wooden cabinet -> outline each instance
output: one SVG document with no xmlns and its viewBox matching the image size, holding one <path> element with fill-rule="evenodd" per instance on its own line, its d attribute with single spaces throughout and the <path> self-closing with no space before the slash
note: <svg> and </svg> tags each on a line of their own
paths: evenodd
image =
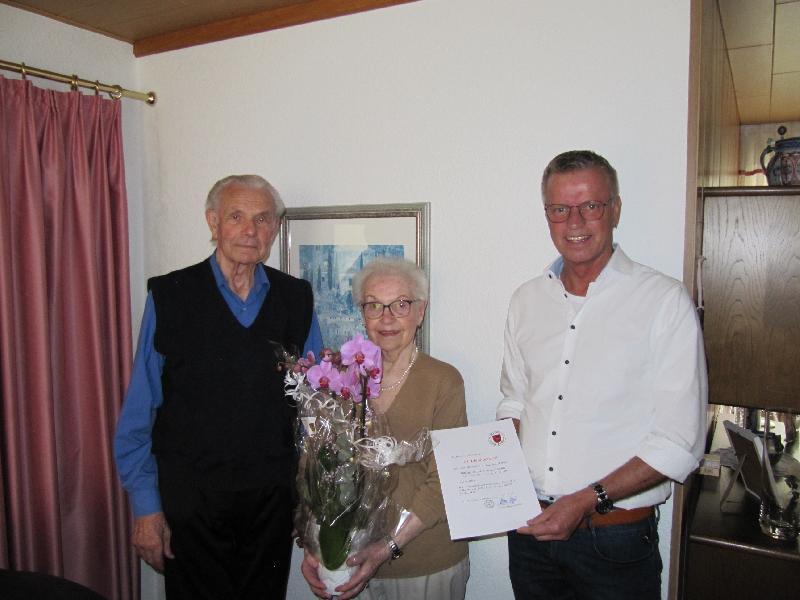
<svg viewBox="0 0 800 600">
<path fill-rule="evenodd" d="M 687 551 L 683 600 L 719 600 L 775 598 L 796 598 L 800 592 L 800 553 L 797 540 L 791 542 L 775 540 L 762 533 L 758 524 L 758 502 L 745 494 L 743 486 L 736 484 L 723 509 L 720 508 L 720 489 L 724 489 L 732 473 L 724 468 L 721 479 L 699 476 L 699 496 L 691 519 Z"/>
<path fill-rule="evenodd" d="M 709 402 L 718 405 L 739 406 L 794 413 L 800 412 L 800 188 L 742 188 L 704 188 L 698 191 L 702 217 L 698 228 L 700 253 L 698 296 L 702 299 L 704 335 L 709 375 Z M 795 597 L 800 589 L 800 548 L 797 542 L 777 541 L 762 533 L 758 524 L 758 502 L 747 496 L 739 483 L 727 504 L 721 509 L 719 491 L 732 474 L 725 468 L 720 479 L 694 476 L 683 540 L 681 599 L 686 600 L 743 599 L 767 597 Z"/>
<path fill-rule="evenodd" d="M 704 188 L 700 191 L 703 210 L 702 237 L 701 292 L 704 305 L 704 333 L 709 371 L 709 400 L 715 404 L 764 408 L 786 412 L 800 412 L 800 188 Z"/>
</svg>

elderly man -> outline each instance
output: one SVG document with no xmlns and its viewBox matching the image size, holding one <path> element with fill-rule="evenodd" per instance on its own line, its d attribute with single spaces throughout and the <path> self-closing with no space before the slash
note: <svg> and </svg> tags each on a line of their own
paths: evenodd
<svg viewBox="0 0 800 600">
<path fill-rule="evenodd" d="M 707 383 L 702 338 L 693 303 L 680 282 L 632 261 L 612 239 L 622 211 L 616 172 L 604 158 L 590 151 L 571 151 L 556 156 L 543 171 L 542 194 L 551 237 L 560 256 L 542 275 L 522 285 L 511 298 L 505 334 L 500 403 L 496 416 L 514 420 L 543 512 L 508 537 L 511 583 L 517 599 L 659 599 L 662 565 L 657 542 L 657 506 L 669 498 L 672 480 L 682 482 L 696 466 L 703 453 Z"/>
<path fill-rule="evenodd" d="M 151 279 L 131 381 L 116 432 L 115 453 L 122 482 L 130 496 L 135 518 L 133 540 L 137 553 L 157 571 L 164 572 L 168 600 L 284 598 L 290 563 L 295 455 L 293 441 L 293 410 L 285 397 L 272 342 L 288 347 L 319 350 L 322 346 L 309 284 L 265 266 L 285 208 L 276 190 L 259 175 L 228 176 L 211 187 L 206 204 L 206 219 L 217 250 L 206 260 L 193 266 Z"/>
</svg>

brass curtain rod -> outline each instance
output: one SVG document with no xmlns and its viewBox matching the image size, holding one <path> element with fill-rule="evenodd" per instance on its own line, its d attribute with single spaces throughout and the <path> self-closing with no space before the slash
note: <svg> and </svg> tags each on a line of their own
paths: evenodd
<svg viewBox="0 0 800 600">
<path fill-rule="evenodd" d="M 0 69 L 13 71 L 21 74 L 24 78 L 29 75 L 69 84 L 74 89 L 80 87 L 94 89 L 97 93 L 102 92 L 108 93 L 111 98 L 118 99 L 125 97 L 143 101 L 150 105 L 156 104 L 156 92 L 141 92 L 125 89 L 118 85 L 101 83 L 97 81 L 91 81 L 81 78 L 76 75 L 67 75 L 39 68 L 28 66 L 23 63 L 15 63 L 0 59 Z"/>
</svg>

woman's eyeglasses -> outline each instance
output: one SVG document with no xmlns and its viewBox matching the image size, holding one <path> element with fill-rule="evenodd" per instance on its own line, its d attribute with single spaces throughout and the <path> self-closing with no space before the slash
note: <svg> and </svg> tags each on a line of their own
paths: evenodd
<svg viewBox="0 0 800 600">
<path fill-rule="evenodd" d="M 412 303 L 416 302 L 419 300 L 400 298 L 388 304 L 384 304 L 376 301 L 362 303 L 361 306 L 364 316 L 369 319 L 378 319 L 382 317 L 387 308 L 394 317 L 398 318 L 407 317 L 410 313 Z"/>
</svg>

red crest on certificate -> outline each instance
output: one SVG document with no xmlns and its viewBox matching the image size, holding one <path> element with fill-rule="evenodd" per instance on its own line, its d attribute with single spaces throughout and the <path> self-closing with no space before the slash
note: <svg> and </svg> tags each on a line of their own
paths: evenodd
<svg viewBox="0 0 800 600">
<path fill-rule="evenodd" d="M 501 431 L 493 431 L 490 435 L 490 442 L 494 445 L 498 446 L 503 444 L 504 440 L 504 437 Z"/>
</svg>

